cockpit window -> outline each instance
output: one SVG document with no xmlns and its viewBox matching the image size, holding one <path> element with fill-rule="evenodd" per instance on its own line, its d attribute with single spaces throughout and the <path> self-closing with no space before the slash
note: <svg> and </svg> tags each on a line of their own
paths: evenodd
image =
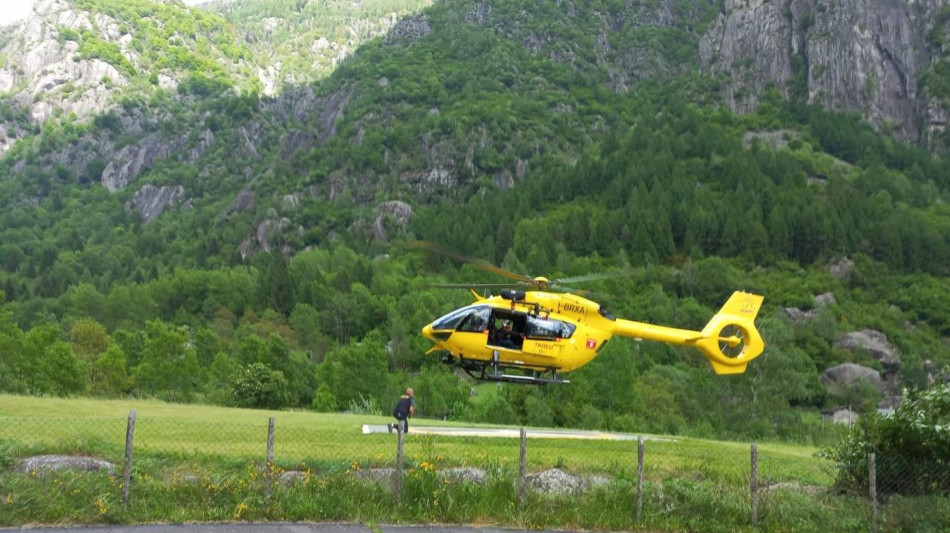
<svg viewBox="0 0 950 533">
<path fill-rule="evenodd" d="M 484 332 L 488 327 L 490 312 L 490 308 L 486 306 L 473 308 L 459 325 L 457 329 L 462 332 Z"/>
<path fill-rule="evenodd" d="M 462 321 L 470 315 L 473 311 L 477 311 L 483 309 L 487 310 L 487 306 L 468 306 L 454 311 L 440 318 L 434 322 L 432 326 L 433 330 L 453 330 L 457 328 Z"/>
</svg>

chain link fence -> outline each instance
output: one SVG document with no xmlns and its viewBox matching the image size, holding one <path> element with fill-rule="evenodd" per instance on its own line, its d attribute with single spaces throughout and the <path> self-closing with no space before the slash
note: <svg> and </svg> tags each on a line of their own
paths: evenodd
<svg viewBox="0 0 950 533">
<path fill-rule="evenodd" d="M 72 478 L 70 490 L 95 493 L 92 520 L 118 507 L 138 509 L 137 514 L 113 515 L 112 521 L 139 520 L 146 502 L 153 513 L 162 500 L 173 518 L 175 505 L 194 509 L 186 516 L 207 520 L 295 518 L 275 513 L 298 508 L 301 520 L 359 519 L 372 509 L 377 513 L 415 512 L 404 518 L 476 522 L 488 519 L 478 511 L 480 505 L 529 527 L 543 526 L 548 519 L 615 529 L 637 528 L 707 530 L 709 516 L 716 515 L 715 529 L 759 529 L 765 531 L 806 531 L 825 516 L 835 521 L 834 531 L 950 531 L 950 468 L 947 464 L 873 455 L 854 465 L 833 465 L 814 458 L 794 446 L 712 443 L 691 439 L 621 436 L 581 432 L 573 438 L 554 438 L 544 430 L 508 431 L 509 439 L 470 434 L 449 436 L 426 434 L 438 421 L 414 421 L 410 434 L 389 434 L 384 417 L 365 417 L 376 430 L 360 434 L 344 417 L 303 413 L 246 415 L 238 420 L 159 413 L 132 413 L 127 417 L 0 417 L 0 525 L 20 525 L 43 518 L 32 514 L 32 502 L 21 501 L 21 494 L 48 484 L 53 466 L 22 466 L 33 457 L 52 454 L 108 461 L 109 467 L 80 466 L 81 473 L 52 474 L 58 484 Z M 54 500 L 64 490 L 54 484 L 48 495 Z M 584 518 L 599 512 L 604 517 Z"/>
</svg>

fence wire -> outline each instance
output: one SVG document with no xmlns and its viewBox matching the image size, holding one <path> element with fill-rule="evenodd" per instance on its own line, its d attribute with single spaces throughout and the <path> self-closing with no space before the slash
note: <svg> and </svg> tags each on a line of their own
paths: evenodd
<svg viewBox="0 0 950 533">
<path fill-rule="evenodd" d="M 801 516 L 803 507 L 841 509 L 836 531 L 916 531 L 922 515 L 950 505 L 950 468 L 946 463 L 876 455 L 876 492 L 871 496 L 868 459 L 849 465 L 830 465 L 780 446 L 763 446 L 751 455 L 749 443 L 717 443 L 671 438 L 646 440 L 643 466 L 638 468 L 638 440 L 545 439 L 528 431 L 522 478 L 520 438 L 448 437 L 424 434 L 416 424 L 406 437 L 400 491 L 401 505 L 434 506 L 451 502 L 450 482 L 510 486 L 498 495 L 516 510 L 527 501 L 536 507 L 552 505 L 546 498 L 557 498 L 557 511 L 581 501 L 577 495 L 594 494 L 593 498 L 611 502 L 613 513 L 629 517 L 614 526 L 628 529 L 630 524 L 653 529 L 703 530 L 703 517 L 717 512 L 720 524 L 740 530 L 753 525 L 765 531 L 802 531 Z M 141 413 L 136 417 L 132 450 L 126 450 L 127 417 L 0 417 L 0 500 L 17 501 L 13 487 L 25 486 L 16 476 L 36 476 L 17 467 L 31 456 L 54 454 L 95 457 L 115 464 L 107 478 L 95 478 L 101 506 L 129 495 L 121 474 L 127 451 L 135 454 L 130 478 L 132 502 L 138 494 L 154 494 L 161 484 L 173 486 L 190 505 L 218 505 L 234 497 L 238 511 L 253 491 L 285 491 L 284 498 L 325 497 L 314 486 L 349 490 L 348 480 L 379 485 L 368 493 L 374 498 L 392 498 L 397 460 L 395 433 L 354 434 L 353 424 L 301 412 L 276 416 L 270 436 L 268 416 L 245 415 L 236 420 Z M 32 515 L 24 508 L 7 516 L 0 506 L 0 525 L 18 525 L 17 520 L 29 521 Z M 221 516 L 208 511 L 208 519 L 244 519 L 240 511 Z M 304 518 L 331 518 L 318 509 Z M 938 516 L 935 532 L 950 520 Z M 476 498 L 471 488 L 465 488 L 465 498 Z M 445 519 L 433 511 L 433 520 Z"/>
</svg>

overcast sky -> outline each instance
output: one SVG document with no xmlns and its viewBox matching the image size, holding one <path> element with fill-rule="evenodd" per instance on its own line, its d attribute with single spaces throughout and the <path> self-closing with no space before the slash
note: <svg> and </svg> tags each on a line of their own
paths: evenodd
<svg viewBox="0 0 950 533">
<path fill-rule="evenodd" d="M 0 0 L 0 25 L 6 25 L 23 18 L 30 12 L 35 0 Z M 194 5 L 207 2 L 211 0 L 182 0 L 186 5 Z"/>
</svg>

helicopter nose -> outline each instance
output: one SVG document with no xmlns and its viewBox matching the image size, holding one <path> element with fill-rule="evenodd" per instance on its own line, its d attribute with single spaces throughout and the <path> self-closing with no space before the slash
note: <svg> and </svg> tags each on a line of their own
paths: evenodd
<svg viewBox="0 0 950 533">
<path fill-rule="evenodd" d="M 432 326 L 433 325 L 429 324 L 422 329 L 422 335 L 429 339 L 433 341 L 436 341 L 435 336 L 434 338 Z"/>
</svg>

